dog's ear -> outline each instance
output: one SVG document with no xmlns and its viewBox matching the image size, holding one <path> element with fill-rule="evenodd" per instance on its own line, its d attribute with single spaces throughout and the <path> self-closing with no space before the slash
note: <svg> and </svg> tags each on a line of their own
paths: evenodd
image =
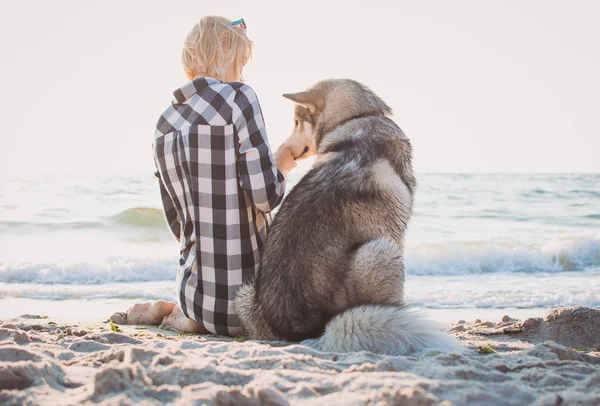
<svg viewBox="0 0 600 406">
<path fill-rule="evenodd" d="M 308 109 L 311 115 L 315 115 L 317 108 L 319 100 L 318 94 L 315 92 L 306 91 L 290 94 L 283 94 L 283 97 L 293 101 L 298 104 Z"/>
</svg>

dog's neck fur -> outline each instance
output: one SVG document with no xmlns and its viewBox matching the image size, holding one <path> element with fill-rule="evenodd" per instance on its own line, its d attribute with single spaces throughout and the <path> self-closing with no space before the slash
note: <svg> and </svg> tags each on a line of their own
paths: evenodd
<svg viewBox="0 0 600 406">
<path fill-rule="evenodd" d="M 362 118 L 369 117 L 381 117 L 386 115 L 382 112 L 383 113 L 365 113 L 356 115 L 346 119 L 337 124 L 330 132 L 332 132 L 336 129 L 351 121 Z"/>
<path fill-rule="evenodd" d="M 384 117 L 387 115 L 383 112 L 378 113 L 363 113 L 352 116 L 338 123 L 333 127 L 327 130 L 317 127 L 316 132 L 315 143 L 317 150 L 320 153 L 336 152 L 342 149 L 344 144 L 348 144 L 350 141 L 346 138 L 334 141 L 328 144 L 325 140 L 327 135 L 333 133 L 337 129 L 352 121 L 363 118 L 372 117 Z"/>
</svg>

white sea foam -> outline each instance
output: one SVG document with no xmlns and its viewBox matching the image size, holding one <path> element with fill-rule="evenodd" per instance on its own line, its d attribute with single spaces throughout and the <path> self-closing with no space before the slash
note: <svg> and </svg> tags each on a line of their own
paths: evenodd
<svg viewBox="0 0 600 406">
<path fill-rule="evenodd" d="M 531 274 L 513 273 L 475 274 L 467 276 L 408 276 L 405 288 L 406 300 L 419 306 L 438 309 L 485 308 L 534 308 L 538 307 L 547 308 L 580 305 L 595 307 L 600 307 L 600 266 L 580 272 L 564 273 L 541 273 Z"/>
<path fill-rule="evenodd" d="M 138 282 L 175 280 L 177 269 L 177 262 L 175 258 L 145 258 L 111 257 L 103 260 L 93 261 L 64 261 L 42 262 L 0 263 L 0 282 L 9 283 L 62 284 L 102 284 L 118 282 Z"/>
<path fill-rule="evenodd" d="M 548 244 L 540 247 L 516 247 L 475 243 L 438 246 L 420 244 L 407 247 L 406 259 L 407 269 L 406 300 L 422 307 L 440 309 L 483 308 L 547 308 L 572 305 L 600 306 L 600 242 L 596 239 Z M 177 265 L 177 257 L 111 257 L 94 261 L 0 262 L 0 298 L 19 298 L 61 300 L 77 299 L 102 300 L 112 299 L 133 300 L 176 299 L 175 280 Z"/>
<path fill-rule="evenodd" d="M 130 300 L 157 300 L 161 299 L 165 300 L 176 301 L 177 298 L 176 285 L 174 281 L 159 281 L 161 282 L 111 283 L 90 285 L 78 284 L 42 284 L 32 283 L 26 284 L 0 283 L 0 299 L 7 298 L 35 299 L 44 300 L 77 300 L 81 299 L 90 300 L 105 300 L 109 299 Z"/>
<path fill-rule="evenodd" d="M 494 244 L 482 242 L 438 244 L 434 245 L 425 244 L 407 245 L 406 250 L 406 269 L 409 274 L 418 275 L 459 275 L 521 272 L 526 273 L 538 273 L 579 271 L 592 267 L 600 265 L 600 238 L 563 241 L 556 241 L 539 246 L 531 246 L 508 244 Z"/>
<path fill-rule="evenodd" d="M 600 308 L 600 267 L 577 273 L 513 274 L 504 273 L 472 275 L 468 277 L 460 276 L 409 276 L 405 287 L 406 301 L 417 306 L 432 309 L 460 309 L 483 308 L 495 309 L 518 308 L 524 309 L 537 308 L 551 308 L 561 306 L 582 305 Z M 99 284 L 0 283 L 0 299 L 11 298 L 55 300 L 130 300 L 134 301 L 163 299 L 173 301 L 177 299 L 175 280 L 146 282 L 115 282 Z"/>
<path fill-rule="evenodd" d="M 467 275 L 513 273 L 541 274 L 565 272 L 576 272 L 600 266 L 600 239 L 565 242 L 557 242 L 538 247 L 495 245 L 484 243 L 471 243 L 436 245 L 428 245 L 420 244 L 406 247 L 406 269 L 408 275 L 450 276 Z M 112 256 L 107 258 L 94 260 L 62 261 L 0 262 L 0 282 L 12 283 L 63 284 L 100 284 L 118 282 L 134 282 L 167 281 L 175 279 L 177 268 L 177 256 L 159 257 L 134 257 Z"/>
</svg>

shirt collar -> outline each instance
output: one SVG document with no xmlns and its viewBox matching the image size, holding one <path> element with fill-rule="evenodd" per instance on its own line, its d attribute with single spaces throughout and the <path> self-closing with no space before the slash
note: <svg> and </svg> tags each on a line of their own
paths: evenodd
<svg viewBox="0 0 600 406">
<path fill-rule="evenodd" d="M 211 77 L 201 77 L 193 80 L 187 83 L 180 88 L 173 92 L 175 98 L 174 103 L 183 103 L 196 94 L 200 92 L 207 87 L 214 84 L 221 83 L 223 82 L 219 80 Z"/>
</svg>

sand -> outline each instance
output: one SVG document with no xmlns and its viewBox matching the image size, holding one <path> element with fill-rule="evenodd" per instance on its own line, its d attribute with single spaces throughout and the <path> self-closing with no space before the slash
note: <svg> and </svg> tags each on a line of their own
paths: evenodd
<svg viewBox="0 0 600 406">
<path fill-rule="evenodd" d="M 334 354 L 322 353 L 297 344 L 246 341 L 220 337 L 184 335 L 149 327 L 121 326 L 121 332 L 111 331 L 109 323 L 85 324 L 48 319 L 37 315 L 27 315 L 0 321 L 0 405 L 77 405 L 81 404 L 124 405 L 192 404 L 225 405 L 282 405 L 293 404 L 330 405 L 463 405 L 600 405 L 600 310 L 580 307 L 554 309 L 543 317 L 515 320 L 505 317 L 501 320 L 470 320 L 448 325 L 448 331 L 462 341 L 466 349 L 464 354 L 426 353 L 418 356 L 402 357 L 383 356 L 370 353 Z"/>
</svg>

